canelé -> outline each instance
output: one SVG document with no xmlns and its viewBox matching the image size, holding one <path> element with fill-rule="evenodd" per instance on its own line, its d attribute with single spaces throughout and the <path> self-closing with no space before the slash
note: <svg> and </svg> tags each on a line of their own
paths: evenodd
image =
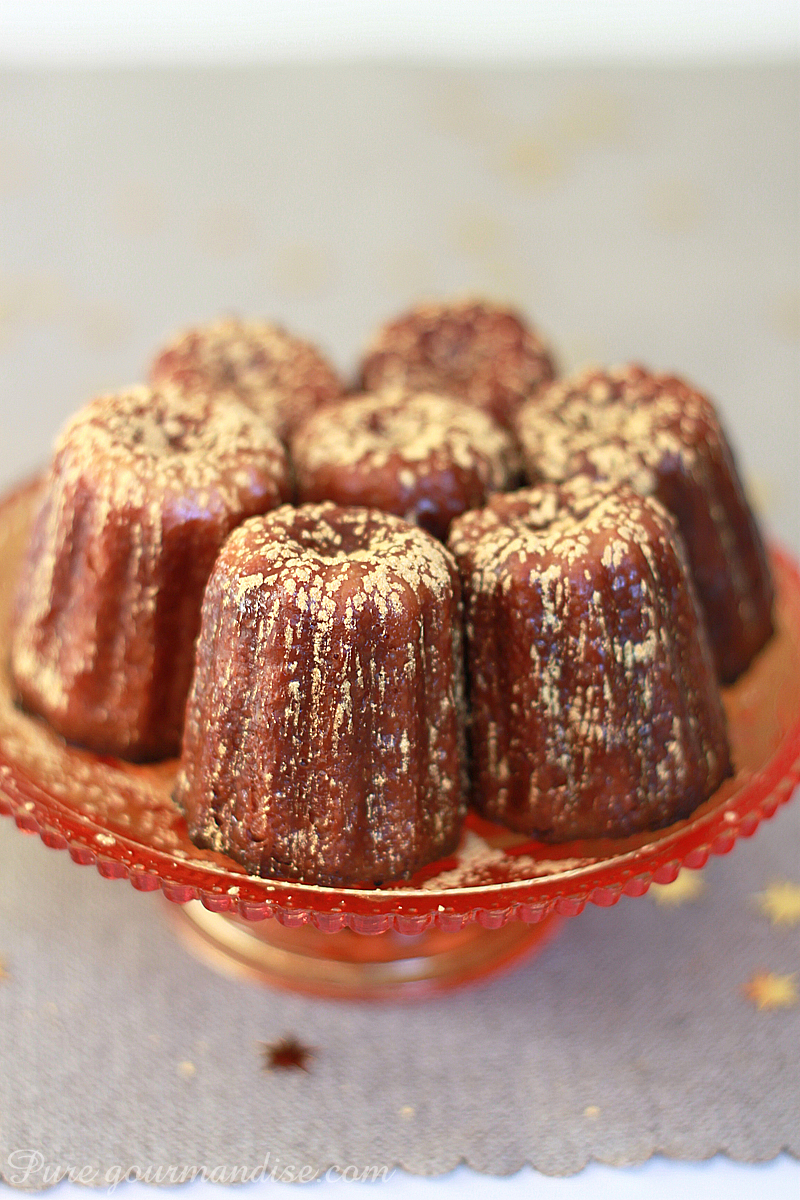
<svg viewBox="0 0 800 1200">
<path fill-rule="evenodd" d="M 448 552 L 428 534 L 394 516 L 371 510 L 323 504 L 281 508 L 243 523 L 227 540 L 214 567 L 204 600 L 196 670 L 188 704 L 181 767 L 175 794 L 195 843 L 226 853 L 253 873 L 321 884 L 377 883 L 406 876 L 456 848 L 465 807 L 463 674 L 458 572 Z"/>
<path fill-rule="evenodd" d="M 515 440 L 486 413 L 455 398 L 426 393 L 408 395 L 402 392 L 350 397 L 311 414 L 296 432 L 290 444 L 299 502 L 332 500 L 340 504 L 372 507 L 404 517 L 443 539 L 454 517 L 469 509 L 481 507 L 492 493 L 507 489 L 519 482 L 520 462 Z"/>
<path fill-rule="evenodd" d="M 581 480 L 570 486 L 548 485 L 493 499 L 485 510 L 465 514 L 454 523 L 448 541 L 461 569 L 465 595 L 473 802 L 486 817 L 545 841 L 624 836 L 669 824 L 687 815 L 714 792 L 731 770 L 725 720 L 708 640 L 675 524 L 660 503 L 623 486 L 613 489 Z"/>
<path fill-rule="evenodd" d="M 133 759 L 156 759 L 178 753 L 204 588 L 221 543 L 238 522 L 287 500 L 291 484 L 285 450 L 264 422 L 234 399 L 201 397 L 140 387 L 92 401 L 71 420 L 60 437 L 44 488 L 19 586 L 11 658 L 14 683 L 21 702 L 68 739 L 98 752 Z"/>
<path fill-rule="evenodd" d="M 480 300 L 420 304 L 381 327 L 368 347 L 359 372 L 363 391 L 374 392 L 388 386 L 399 386 L 409 390 L 440 392 L 457 396 L 488 411 L 500 424 L 510 426 L 520 405 L 555 377 L 554 361 L 542 337 L 515 311 Z"/>
</svg>

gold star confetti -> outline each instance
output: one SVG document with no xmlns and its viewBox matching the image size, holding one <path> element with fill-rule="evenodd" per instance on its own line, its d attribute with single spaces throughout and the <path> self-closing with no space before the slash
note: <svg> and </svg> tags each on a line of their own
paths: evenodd
<svg viewBox="0 0 800 1200">
<path fill-rule="evenodd" d="M 799 999 L 796 983 L 796 974 L 782 975 L 770 973 L 760 973 L 751 977 L 744 989 L 746 997 L 760 1010 L 772 1010 L 780 1008 L 789 1008 L 795 1006 Z"/>
<path fill-rule="evenodd" d="M 688 870 L 682 870 L 674 881 L 668 884 L 651 884 L 649 893 L 658 904 L 665 907 L 677 907 L 694 901 L 702 895 L 706 888 L 705 882 L 696 871 Z"/>
<path fill-rule="evenodd" d="M 763 915 L 767 916 L 773 925 L 793 925 L 800 922 L 800 886 L 787 880 L 777 880 L 770 884 L 764 892 L 755 894 L 755 899 L 759 909 Z"/>
<path fill-rule="evenodd" d="M 277 1070 L 298 1069 L 309 1072 L 308 1060 L 315 1056 L 315 1051 L 299 1042 L 293 1035 L 279 1039 L 276 1043 L 261 1043 L 261 1053 L 264 1070 Z"/>
</svg>

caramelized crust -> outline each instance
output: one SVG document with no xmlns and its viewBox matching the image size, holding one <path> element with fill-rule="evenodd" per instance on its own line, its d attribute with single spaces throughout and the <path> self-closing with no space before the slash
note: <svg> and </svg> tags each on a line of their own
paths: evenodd
<svg viewBox="0 0 800 1200">
<path fill-rule="evenodd" d="M 727 441 L 711 402 L 678 378 L 652 374 L 632 364 L 605 371 L 591 368 L 568 380 L 559 381 L 519 412 L 518 429 L 530 482 L 563 481 L 581 473 L 619 485 L 629 483 L 644 495 L 655 495 L 676 518 L 687 549 L 694 580 L 705 614 L 720 680 L 727 684 L 743 672 L 771 635 L 773 590 L 765 551 Z"/>
<path fill-rule="evenodd" d="M 709 647 L 675 525 L 659 503 L 623 487 L 616 491 L 580 480 L 565 487 L 549 485 L 493 499 L 485 510 L 466 514 L 455 522 L 448 542 L 460 566 L 464 585 L 470 694 L 473 801 L 487 817 L 547 841 L 622 836 L 666 825 L 687 815 L 712 794 L 731 771 L 724 716 Z"/>
<path fill-rule="evenodd" d="M 464 812 L 463 697 L 458 575 L 451 557 L 429 535 L 388 514 L 326 504 L 282 509 L 243 524 L 226 542 L 211 576 L 204 603 L 196 671 L 189 701 L 176 799 L 185 813 L 192 840 L 237 858 L 252 873 L 333 884 L 374 883 L 404 876 L 455 849 Z"/>
<path fill-rule="evenodd" d="M 58 441 L 19 587 L 11 664 L 20 701 L 67 738 L 96 751 L 134 759 L 162 758 L 178 752 L 204 586 L 221 543 L 239 521 L 283 502 L 289 494 L 289 469 L 284 449 L 262 420 L 232 398 L 185 397 L 178 393 L 141 387 L 94 400 L 72 419 Z"/>
<path fill-rule="evenodd" d="M 520 404 L 555 377 L 555 365 L 543 340 L 517 313 L 482 301 L 468 300 L 451 303 L 434 303 L 418 306 L 383 326 L 368 348 L 361 367 L 361 385 L 364 391 L 375 392 L 389 386 L 399 386 L 411 391 L 433 391 L 454 395 L 487 411 L 499 423 L 510 428 Z"/>
<path fill-rule="evenodd" d="M 283 440 L 308 413 L 343 394 L 344 388 L 335 371 L 314 346 L 267 322 L 229 318 L 181 332 L 157 354 L 150 369 L 150 378 L 154 385 L 169 384 L 190 392 L 197 390 L 232 393 L 266 420 Z"/>
<path fill-rule="evenodd" d="M 464 511 L 484 505 L 489 495 L 517 483 L 520 467 L 515 441 L 487 413 L 453 398 L 426 393 L 412 395 L 387 393 L 353 397 L 333 404 L 309 416 L 291 441 L 299 501 L 333 500 L 341 504 L 371 507 L 395 514 L 430 531 L 436 537 L 445 538 L 452 519 Z"/>
</svg>

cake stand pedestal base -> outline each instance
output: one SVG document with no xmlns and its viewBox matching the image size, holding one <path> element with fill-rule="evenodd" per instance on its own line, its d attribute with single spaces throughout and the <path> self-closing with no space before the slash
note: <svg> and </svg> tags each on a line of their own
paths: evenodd
<svg viewBox="0 0 800 1200">
<path fill-rule="evenodd" d="M 240 918 L 210 912 L 197 900 L 181 906 L 169 905 L 169 915 L 183 943 L 202 960 L 223 973 L 298 992 L 331 999 L 396 1001 L 422 999 L 492 976 L 540 950 L 556 933 L 565 919 L 554 915 L 532 926 L 516 920 L 496 929 L 487 929 L 473 923 L 454 933 L 434 928 L 413 936 L 390 931 L 372 936 L 345 930 L 328 934 L 308 925 L 289 928 L 272 919 L 251 923 Z"/>
</svg>

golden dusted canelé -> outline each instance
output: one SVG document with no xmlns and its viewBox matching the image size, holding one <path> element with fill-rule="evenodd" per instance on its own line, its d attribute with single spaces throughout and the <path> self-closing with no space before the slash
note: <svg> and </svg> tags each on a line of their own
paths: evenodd
<svg viewBox="0 0 800 1200">
<path fill-rule="evenodd" d="M 180 772 L 175 794 L 195 843 L 238 859 L 250 873 L 320 884 L 378 883 L 402 877 L 455 850 L 465 809 L 463 664 L 458 571 L 449 553 L 429 535 L 390 514 L 329 504 L 284 507 L 246 522 L 227 539 L 212 573 L 204 600 L 195 675 L 188 703 Z"/>
<path fill-rule="evenodd" d="M 671 823 L 686 816 L 713 793 L 731 771 L 726 726 L 710 649 L 675 524 L 660 503 L 623 486 L 613 489 L 581 480 L 563 487 L 551 485 L 494 498 L 486 509 L 461 516 L 453 525 L 449 543 L 461 570 L 464 589 L 471 724 L 472 800 L 485 816 L 543 841 L 625 836 Z"/>
<path fill-rule="evenodd" d="M 517 424 L 530 483 L 561 482 L 581 473 L 617 484 L 629 483 L 644 495 L 655 495 L 675 517 L 686 546 L 695 584 L 705 614 L 720 681 L 730 683 L 744 671 L 772 633 L 773 589 L 765 550 L 719 419 L 710 400 L 678 378 L 649 372 L 634 364 L 606 370 L 591 368 L 551 386 L 538 399 L 520 410 Z"/>
<path fill-rule="evenodd" d="M 190 392 L 197 390 L 232 393 L 266 420 L 283 440 L 308 413 L 343 394 L 344 387 L 335 370 L 315 346 L 266 321 L 225 318 L 183 331 L 158 352 L 150 368 L 150 380 L 155 385 L 173 385 Z"/>
<path fill-rule="evenodd" d="M 178 753 L 204 588 L 222 541 L 237 523 L 287 500 L 291 484 L 285 450 L 264 422 L 234 399 L 184 396 L 174 391 L 138 387 L 93 400 L 68 423 L 57 443 L 19 585 L 11 654 L 12 677 L 21 702 L 66 738 L 95 751 L 136 760 L 153 760 Z"/>
<path fill-rule="evenodd" d="M 513 436 L 483 411 L 455 398 L 427 393 L 387 393 L 346 398 L 310 415 L 294 434 L 291 445 L 299 502 L 331 500 L 340 504 L 372 507 L 396 514 L 444 539 L 454 517 L 469 509 L 481 507 L 493 492 L 505 490 L 519 482 L 520 466 L 519 453 Z"/>
<path fill-rule="evenodd" d="M 556 376 L 554 362 L 544 341 L 519 313 L 481 300 L 466 300 L 423 304 L 408 311 L 381 327 L 368 347 L 360 371 L 361 386 L 366 393 L 397 385 L 410 391 L 429 391 L 455 395 L 489 412 L 501 424 L 510 428 L 520 405 Z"/>
</svg>

